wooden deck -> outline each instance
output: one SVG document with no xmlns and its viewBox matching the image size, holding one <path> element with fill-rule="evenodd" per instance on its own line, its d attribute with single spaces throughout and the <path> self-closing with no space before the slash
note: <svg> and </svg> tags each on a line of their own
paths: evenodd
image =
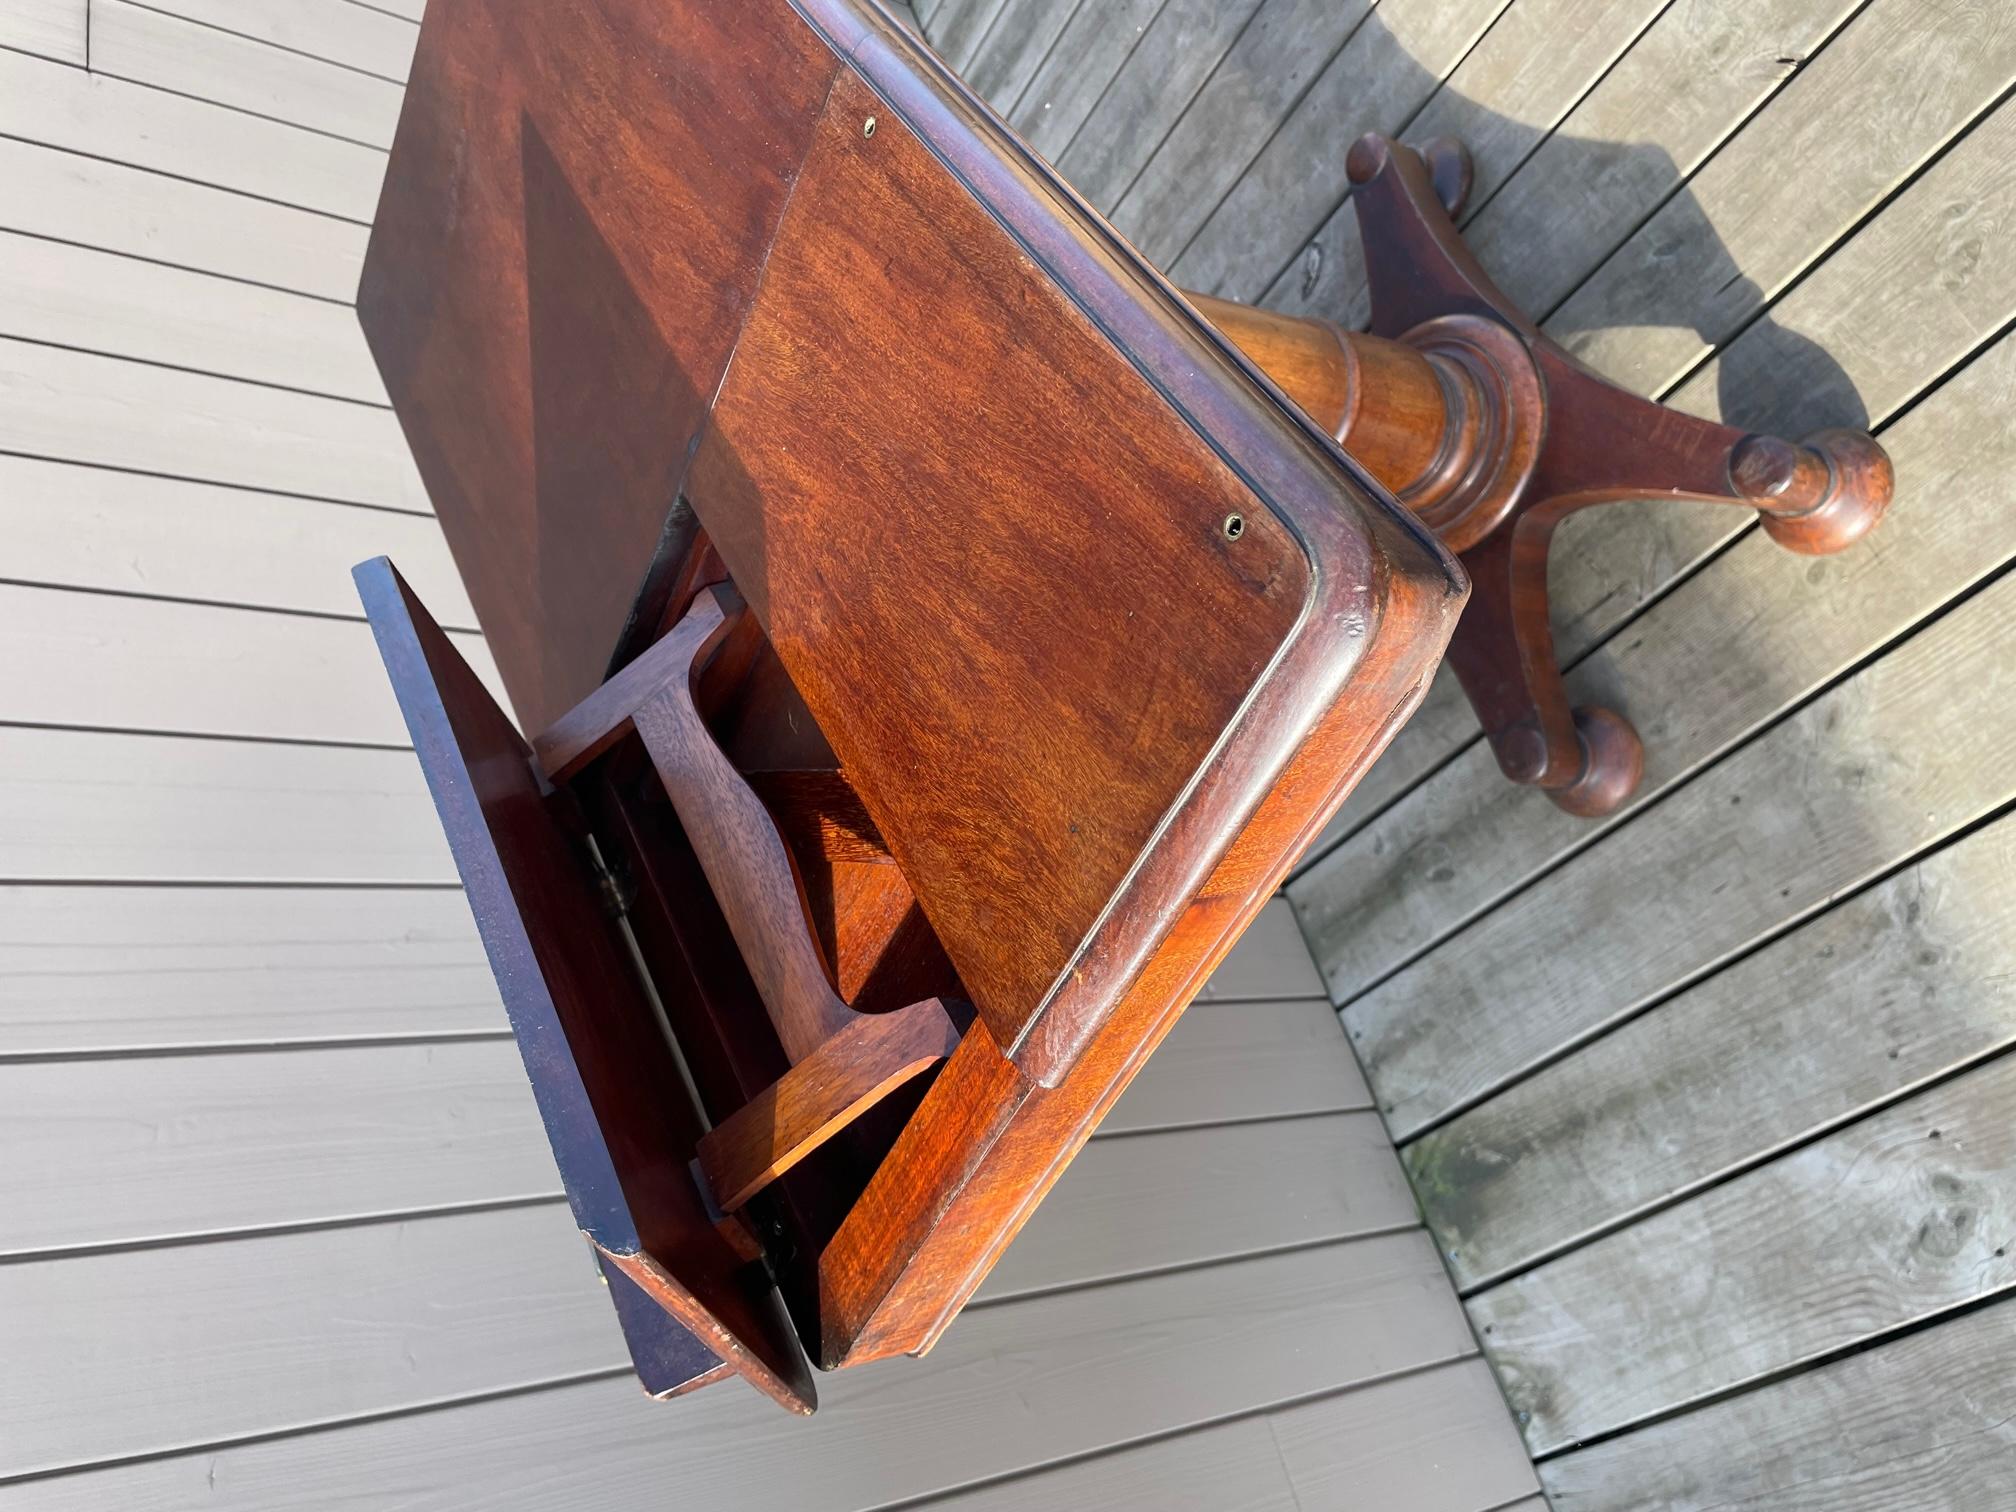
<svg viewBox="0 0 2016 1512">
<path fill-rule="evenodd" d="M 493 987 L 347 575 L 354 560 L 388 551 L 481 665 L 482 645 L 349 308 L 421 5 L 405 0 L 0 0 L 0 1042 L 0 1507 L 505 1508 L 682 1503 L 808 1511 L 906 1506 L 1292 1509 L 1343 1505 L 1457 1512 L 1530 1505 L 1538 1485 L 1284 901 L 1271 905 L 937 1352 L 825 1380 L 821 1415 L 793 1421 L 737 1384 L 661 1407 L 637 1392 L 592 1262 L 572 1229 Z"/>
<path fill-rule="evenodd" d="M 2015 430 L 2016 7 L 1963 0 L 1099 0 L 925 0 L 925 24 L 951 58 L 1183 285 L 1351 321 L 1365 312 L 1342 154 L 1361 130 L 1463 137 L 1479 162 L 1467 232 L 1493 274 L 1594 367 L 1680 408 L 1795 435 L 1830 423 L 1872 426 L 1895 456 L 1901 488 L 1893 518 L 1861 548 L 1823 561 L 1788 556 L 1732 512 L 1665 506 L 1606 510 L 1571 521 L 1555 546 L 1556 629 L 1578 699 L 1621 707 L 1646 736 L 1648 779 L 1629 811 L 1593 825 L 1503 782 L 1454 686 L 1441 686 L 1314 851 L 1289 893 L 1556 1509 L 2003 1509 L 2016 1505 L 2016 1058 L 2016 578 Z"/>
</svg>

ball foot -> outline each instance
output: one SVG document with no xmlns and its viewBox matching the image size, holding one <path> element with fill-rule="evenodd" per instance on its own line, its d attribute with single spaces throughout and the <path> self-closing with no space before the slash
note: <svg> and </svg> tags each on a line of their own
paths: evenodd
<svg viewBox="0 0 2016 1512">
<path fill-rule="evenodd" d="M 1601 817 L 1616 811 L 1635 793 L 1643 777 L 1644 747 L 1634 727 L 1620 714 L 1604 708 L 1577 708 L 1572 712 L 1585 759 L 1580 776 L 1568 787 L 1547 790 L 1552 801 L 1565 812 L 1581 817 Z"/>
<path fill-rule="evenodd" d="M 1804 555 L 1822 555 L 1837 552 L 1859 540 L 1878 524 L 1889 508 L 1894 492 L 1894 472 L 1886 452 L 1872 437 L 1861 431 L 1837 429 L 1821 431 L 1805 439 L 1804 445 L 1824 460 L 1828 475 L 1825 492 L 1816 505 L 1794 513 L 1762 512 L 1763 529 L 1779 546 Z"/>
</svg>

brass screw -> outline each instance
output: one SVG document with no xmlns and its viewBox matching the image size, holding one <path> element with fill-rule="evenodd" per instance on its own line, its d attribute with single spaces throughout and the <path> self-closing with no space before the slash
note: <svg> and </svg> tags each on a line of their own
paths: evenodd
<svg viewBox="0 0 2016 1512">
<path fill-rule="evenodd" d="M 1236 512 L 1227 516 L 1223 523 L 1222 529 L 1225 537 L 1228 541 L 1235 541 L 1243 535 L 1245 527 L 1245 522 L 1242 514 Z"/>
<path fill-rule="evenodd" d="M 864 121 L 863 132 L 864 138 L 872 138 L 876 130 L 877 122 L 875 117 L 871 116 Z"/>
</svg>

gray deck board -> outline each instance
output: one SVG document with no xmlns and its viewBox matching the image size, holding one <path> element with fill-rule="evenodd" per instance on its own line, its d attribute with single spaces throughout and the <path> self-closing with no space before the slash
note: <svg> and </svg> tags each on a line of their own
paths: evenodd
<svg viewBox="0 0 2016 1512">
<path fill-rule="evenodd" d="M 1579 697 L 1620 700 L 1652 747 L 1645 800 L 1607 826 L 1582 826 L 1496 781 L 1459 697 L 1441 685 L 1327 834 L 1297 888 L 1331 977 L 1316 973 L 1285 901 L 1271 904 L 938 1352 L 832 1380 L 809 1429 L 733 1387 L 655 1408 L 623 1378 L 605 1303 L 551 1193 L 481 955 L 342 577 L 350 559 L 389 547 L 458 629 L 468 617 L 405 451 L 343 324 L 421 0 L 95 0 L 87 72 L 81 0 L 21 0 L 0 23 L 0 421 L 0 523 L 16 546 L 0 601 L 12 725 L 0 726 L 0 1100 L 39 1154 L 11 1182 L 0 1307 L 30 1321 L 1 1472 L 70 1467 L 5 1490 L 22 1507 L 550 1506 L 560 1494 L 638 1500 L 681 1482 L 738 1505 L 1171 1506 L 1402 1505 L 1428 1512 L 1539 1512 L 1532 1471 L 1370 1108 L 1381 1102 L 1517 1406 L 1556 1508 L 1998 1509 L 2016 1493 L 2006 1396 L 2007 1236 L 2009 809 L 2007 451 L 2016 261 L 2007 252 L 2016 23 L 1974 0 L 1476 0 L 1298 8 L 1299 0 L 920 0 L 926 33 L 1180 282 L 1354 321 L 1364 307 L 1341 156 L 1358 129 L 1462 134 L 1479 160 L 1470 231 L 1489 265 L 1592 362 L 1691 410 L 1795 431 L 1867 413 L 1896 452 L 1906 489 L 1886 530 L 1838 561 L 1792 561 L 1729 514 L 1618 509 L 1561 536 L 1560 633 Z M 1333 989 L 1364 1038 L 1369 1090 L 1325 1001 Z M 65 1344 L 116 1323 L 123 1352 L 77 1360 Z M 228 626 L 258 626 L 254 647 L 217 674 Z M 1042 1407 L 1002 1427 L 1001 1400 Z"/>
<path fill-rule="evenodd" d="M 1484 168 L 1469 230 L 1487 266 L 1596 366 L 1685 410 L 1792 434 L 1867 417 L 1898 459 L 1897 513 L 1867 544 L 1837 559 L 1793 560 L 1731 513 L 1649 506 L 1595 512 L 1556 541 L 1556 627 L 1575 699 L 1625 707 L 1648 739 L 1648 783 L 1634 806 L 1600 825 L 1572 820 L 1501 782 L 1452 688 L 1441 687 L 1336 822 L 1292 889 L 1419 1192 L 1560 1509 L 1986 1507 L 2008 1501 L 2016 1458 L 1995 1393 L 1969 1384 L 2000 1334 L 2009 1219 L 2000 1132 L 2016 1112 L 2006 982 L 2009 787 L 2001 781 L 2009 460 L 2004 452 L 2016 270 L 1999 230 L 2016 211 L 2006 94 L 2015 75 L 2008 12 L 1946 1 L 1578 6 L 1573 28 L 1543 0 L 1519 0 L 1435 93 L 1408 134 L 1467 120 Z M 1269 302 L 1352 321 L 1364 310 L 1347 203 L 1267 292 Z M 1516 120 L 1463 94 L 1498 70 L 1494 90 L 1534 101 Z"/>
<path fill-rule="evenodd" d="M 1940 227 L 1970 221 L 2016 195 L 2008 154 L 2016 144 L 2016 109 L 2005 106 L 1781 304 L 1774 327 L 1752 330 L 1676 396 L 1682 404 L 1712 410 L 1724 381 L 1787 415 L 1794 434 L 1814 427 L 1826 402 L 1815 390 L 1848 382 L 1858 388 L 1905 478 L 1943 506 L 1912 511 L 1909 496 L 1879 536 L 1836 559 L 1798 560 L 1753 529 L 1721 558 L 1656 603 L 1627 633 L 1593 649 L 1569 675 L 1571 698 L 1620 708 L 1640 721 L 1649 744 L 1646 782 L 1633 806 L 1643 805 L 2011 559 L 2016 539 L 1997 486 L 2016 457 L 1997 417 L 2006 401 L 2016 350 L 2000 341 L 1890 427 L 1888 418 L 1913 403 L 2016 313 L 2016 257 L 1979 261 Z M 1620 821 L 1578 821 L 1507 789 L 1486 746 L 1477 741 L 1336 849 L 1336 865 L 1313 872 L 1290 889 L 1339 998 L 1358 993 Z M 1688 529 L 1720 533 L 1727 512 L 1704 508 L 1684 519 L 1657 520 L 1662 540 Z M 1431 855 L 1435 864 L 1394 879 L 1376 857 Z M 1929 308 L 1912 297 L 1930 283 L 1946 294 Z M 1564 552 L 1581 537 L 1563 532 Z"/>
</svg>

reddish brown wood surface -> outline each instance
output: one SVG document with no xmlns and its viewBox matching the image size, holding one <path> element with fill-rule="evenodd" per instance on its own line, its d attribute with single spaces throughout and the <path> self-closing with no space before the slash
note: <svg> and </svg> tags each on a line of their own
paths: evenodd
<svg viewBox="0 0 2016 1512">
<path fill-rule="evenodd" d="M 1194 991 L 1423 691 L 1464 594 L 1453 559 L 907 36 L 858 0 L 563 0 L 535 9 L 434 0 L 424 27 L 359 308 L 516 705 L 536 728 L 544 771 L 593 832 L 704 1111 L 767 1178 L 747 1204 L 801 1339 L 827 1367 L 930 1345 Z M 978 1013 L 946 1061 L 867 1102 L 823 1075 L 865 1011 L 932 998 L 970 999 Z M 724 573 L 754 612 L 743 640 L 706 618 Z M 776 827 L 760 798 L 796 792 L 801 817 Z M 681 1151 L 662 1164 L 700 1198 Z"/>
<path fill-rule="evenodd" d="M 639 981 L 625 958 L 613 920 L 599 907 L 583 841 L 570 836 L 538 785 L 529 751 L 447 638 L 383 559 L 357 568 L 359 590 L 427 776 L 507 1008 L 577 1221 L 606 1263 L 682 1325 L 698 1348 L 680 1352 L 618 1288 L 634 1359 L 653 1392 L 667 1394 L 682 1384 L 672 1360 L 685 1357 L 688 1377 L 699 1378 L 725 1362 L 784 1405 L 809 1413 L 816 1399 L 805 1362 L 775 1308 L 768 1281 L 724 1242 L 682 1167 L 697 1145 L 701 1130 Z"/>
<path fill-rule="evenodd" d="M 757 1191 L 804 1159 L 836 1132 L 902 1084 L 950 1056 L 960 1040 L 960 1027 L 940 1000 L 930 999 L 884 1014 L 859 1014 L 784 1076 L 699 1140 L 699 1164 L 719 1207 L 730 1212 L 742 1207 Z"/>
</svg>

